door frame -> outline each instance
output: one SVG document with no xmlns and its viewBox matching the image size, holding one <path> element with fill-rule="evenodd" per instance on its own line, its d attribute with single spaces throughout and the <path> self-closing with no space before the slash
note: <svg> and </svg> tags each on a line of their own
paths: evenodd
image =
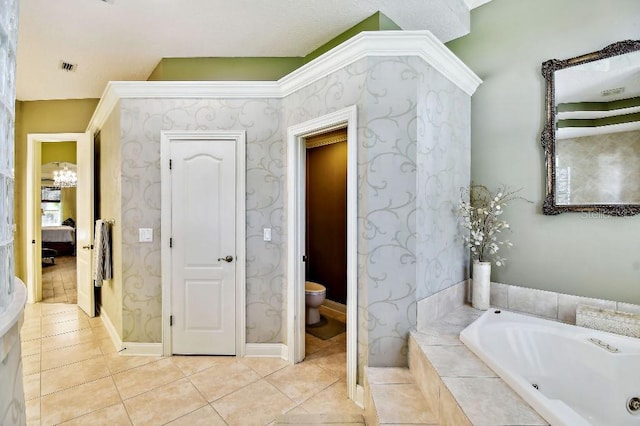
<svg viewBox="0 0 640 426">
<path fill-rule="evenodd" d="M 26 188 L 26 242 L 27 246 L 26 253 L 26 273 L 27 303 L 35 303 L 42 300 L 42 294 L 41 271 L 39 280 L 37 270 L 42 261 L 41 252 L 41 238 L 35 238 L 38 231 L 41 235 L 41 221 L 37 220 L 39 216 L 36 212 L 36 206 L 41 202 L 41 193 L 36 188 L 41 179 L 41 144 L 47 142 L 74 142 L 78 144 L 87 139 L 90 144 L 91 140 L 86 138 L 87 133 L 28 133 L 27 138 L 27 165 Z M 30 241 L 36 241 L 35 247 Z"/>
<path fill-rule="evenodd" d="M 171 256 L 170 241 L 172 224 L 171 207 L 171 173 L 169 168 L 170 152 L 170 145 L 171 141 L 188 140 L 211 140 L 214 144 L 216 140 L 233 140 L 235 144 L 236 178 L 236 228 L 235 232 L 236 254 L 235 270 L 236 274 L 236 301 L 235 305 L 236 329 L 236 356 L 244 356 L 245 350 L 246 326 L 246 288 L 245 284 L 246 240 L 246 158 L 245 154 L 246 132 L 242 131 L 161 131 L 161 212 L 162 312 L 163 356 L 169 356 L 173 354 L 170 316 L 172 311 L 171 288 Z"/>
<path fill-rule="evenodd" d="M 353 105 L 328 114 L 287 128 L 287 218 L 287 266 L 287 325 L 288 361 L 296 364 L 305 358 L 305 299 L 304 294 L 305 266 L 302 258 L 305 253 L 304 241 L 305 235 L 305 211 L 306 151 L 305 138 L 311 136 L 346 127 L 347 131 L 347 390 L 349 398 L 360 404 L 363 404 L 363 387 L 357 384 L 358 299 L 357 252 L 357 153 L 357 107 Z"/>
</svg>

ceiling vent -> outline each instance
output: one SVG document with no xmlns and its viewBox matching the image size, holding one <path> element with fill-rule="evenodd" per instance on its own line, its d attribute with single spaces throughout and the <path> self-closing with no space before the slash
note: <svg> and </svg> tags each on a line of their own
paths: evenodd
<svg viewBox="0 0 640 426">
<path fill-rule="evenodd" d="M 77 68 L 77 64 L 75 64 L 65 61 L 60 61 L 60 68 L 65 71 L 70 72 L 75 72 Z"/>
<path fill-rule="evenodd" d="M 600 94 L 604 97 L 614 95 L 618 95 L 624 93 L 625 89 L 624 87 L 620 87 L 618 88 L 603 90 Z"/>
</svg>

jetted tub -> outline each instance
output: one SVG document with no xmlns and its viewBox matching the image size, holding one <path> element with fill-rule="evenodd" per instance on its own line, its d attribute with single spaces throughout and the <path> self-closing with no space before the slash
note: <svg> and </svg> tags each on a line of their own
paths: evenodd
<svg viewBox="0 0 640 426">
<path fill-rule="evenodd" d="M 543 417 L 553 426 L 560 425 L 574 426 L 583 425 L 640 425 L 640 339 L 626 337 L 496 309 L 490 309 L 461 332 L 459 339 L 492 369 Z"/>
</svg>

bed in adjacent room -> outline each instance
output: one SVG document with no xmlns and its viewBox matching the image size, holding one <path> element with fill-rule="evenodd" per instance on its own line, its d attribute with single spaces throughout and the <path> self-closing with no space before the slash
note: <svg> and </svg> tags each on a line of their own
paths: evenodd
<svg viewBox="0 0 640 426">
<path fill-rule="evenodd" d="M 58 255 L 75 255 L 75 245 L 76 239 L 74 227 L 65 225 L 59 226 L 42 226 L 42 247 L 56 250 Z"/>
</svg>

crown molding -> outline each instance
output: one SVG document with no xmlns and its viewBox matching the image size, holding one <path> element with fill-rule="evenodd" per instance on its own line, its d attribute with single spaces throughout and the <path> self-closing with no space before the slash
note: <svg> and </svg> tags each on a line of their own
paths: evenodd
<svg viewBox="0 0 640 426">
<path fill-rule="evenodd" d="M 200 98 L 204 99 L 275 98 L 283 98 L 365 57 L 375 57 L 414 56 L 422 59 L 470 96 L 475 92 L 481 81 L 472 71 L 429 31 L 379 31 L 377 32 L 362 32 L 275 82 L 201 81 L 137 81 L 109 82 L 106 87 L 87 128 L 92 133 L 98 131 L 121 99 L 132 98 Z"/>
<path fill-rule="evenodd" d="M 281 91 L 278 82 L 257 82 L 251 81 L 247 82 L 221 81 L 111 81 L 107 85 L 86 130 L 94 133 L 100 129 L 113 110 L 121 99 L 137 99 L 142 98 L 161 99 L 192 99 L 197 98 L 210 99 L 214 98 L 225 99 L 250 98 L 281 98 Z"/>
<path fill-rule="evenodd" d="M 472 71 L 429 31 L 379 31 L 377 32 L 362 32 L 284 77 L 278 81 L 282 88 L 284 97 L 346 66 L 366 57 L 418 56 L 436 69 L 448 79 L 471 96 L 482 81 Z"/>
<path fill-rule="evenodd" d="M 470 11 L 471 10 L 472 10 L 487 3 L 491 1 L 492 0 L 464 0 L 464 1 L 467 5 Z"/>
</svg>

